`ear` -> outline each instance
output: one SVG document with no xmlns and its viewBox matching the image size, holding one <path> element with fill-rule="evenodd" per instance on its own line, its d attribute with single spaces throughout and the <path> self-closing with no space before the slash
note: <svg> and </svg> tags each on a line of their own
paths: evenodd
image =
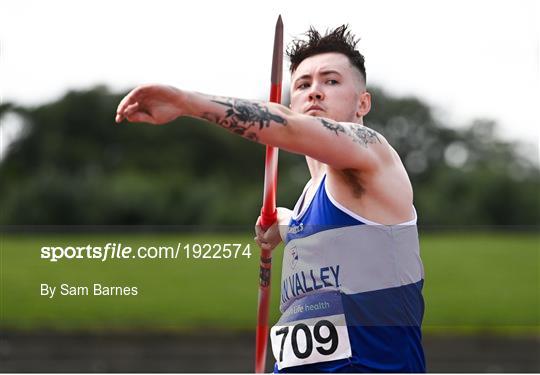
<svg viewBox="0 0 540 375">
<path fill-rule="evenodd" d="M 371 94 L 366 91 L 361 93 L 359 98 L 357 111 L 356 114 L 357 117 L 360 118 L 368 114 L 371 108 Z"/>
</svg>

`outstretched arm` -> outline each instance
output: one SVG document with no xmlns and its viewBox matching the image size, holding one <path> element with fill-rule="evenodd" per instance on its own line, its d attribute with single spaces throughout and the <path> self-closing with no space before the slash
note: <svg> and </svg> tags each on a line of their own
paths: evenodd
<svg viewBox="0 0 540 375">
<path fill-rule="evenodd" d="M 309 156 L 337 169 L 353 168 L 363 170 L 371 170 L 377 168 L 391 157 L 389 145 L 381 135 L 363 125 L 348 123 L 340 123 L 329 119 L 309 116 L 293 112 L 284 106 L 277 104 L 223 97 L 218 97 L 184 91 L 169 86 L 150 85 L 137 88 L 127 95 L 121 102 L 117 110 L 116 123 L 126 119 L 131 122 L 145 122 L 153 124 L 161 124 L 169 122 L 180 116 L 203 118 L 234 133 L 250 140 L 284 149 L 288 151 Z"/>
</svg>

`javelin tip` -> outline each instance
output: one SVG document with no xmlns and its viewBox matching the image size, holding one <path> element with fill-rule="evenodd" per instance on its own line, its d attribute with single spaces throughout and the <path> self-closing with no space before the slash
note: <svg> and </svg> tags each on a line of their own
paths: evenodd
<svg viewBox="0 0 540 375">
<path fill-rule="evenodd" d="M 277 19 L 274 40 L 274 47 L 272 65 L 271 83 L 274 85 L 281 84 L 282 78 L 283 54 L 283 24 L 282 19 L 280 14 Z"/>
</svg>

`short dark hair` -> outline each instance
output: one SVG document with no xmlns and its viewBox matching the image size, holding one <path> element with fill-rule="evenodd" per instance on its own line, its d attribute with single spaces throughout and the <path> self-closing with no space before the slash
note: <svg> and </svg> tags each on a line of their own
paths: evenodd
<svg viewBox="0 0 540 375">
<path fill-rule="evenodd" d="M 327 31 L 323 37 L 312 25 L 305 34 L 308 40 L 297 39 L 293 40 L 287 49 L 286 53 L 290 59 L 291 64 L 290 69 L 291 75 L 295 71 L 303 60 L 309 57 L 323 53 L 334 52 L 343 54 L 348 57 L 350 63 L 360 71 L 365 82 L 366 78 L 365 61 L 364 57 L 356 48 L 358 41 L 348 28 L 345 24 L 338 27 L 333 30 Z"/>
</svg>

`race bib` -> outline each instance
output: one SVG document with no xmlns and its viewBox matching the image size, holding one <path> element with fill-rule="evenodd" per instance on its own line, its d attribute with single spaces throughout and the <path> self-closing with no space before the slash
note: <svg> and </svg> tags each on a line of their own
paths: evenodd
<svg viewBox="0 0 540 375">
<path fill-rule="evenodd" d="M 352 355 L 345 317 L 339 291 L 320 293 L 309 295 L 296 301 L 288 307 L 276 325 L 272 327 L 270 333 L 273 353 L 279 369 L 296 366 L 348 358 Z"/>
</svg>

